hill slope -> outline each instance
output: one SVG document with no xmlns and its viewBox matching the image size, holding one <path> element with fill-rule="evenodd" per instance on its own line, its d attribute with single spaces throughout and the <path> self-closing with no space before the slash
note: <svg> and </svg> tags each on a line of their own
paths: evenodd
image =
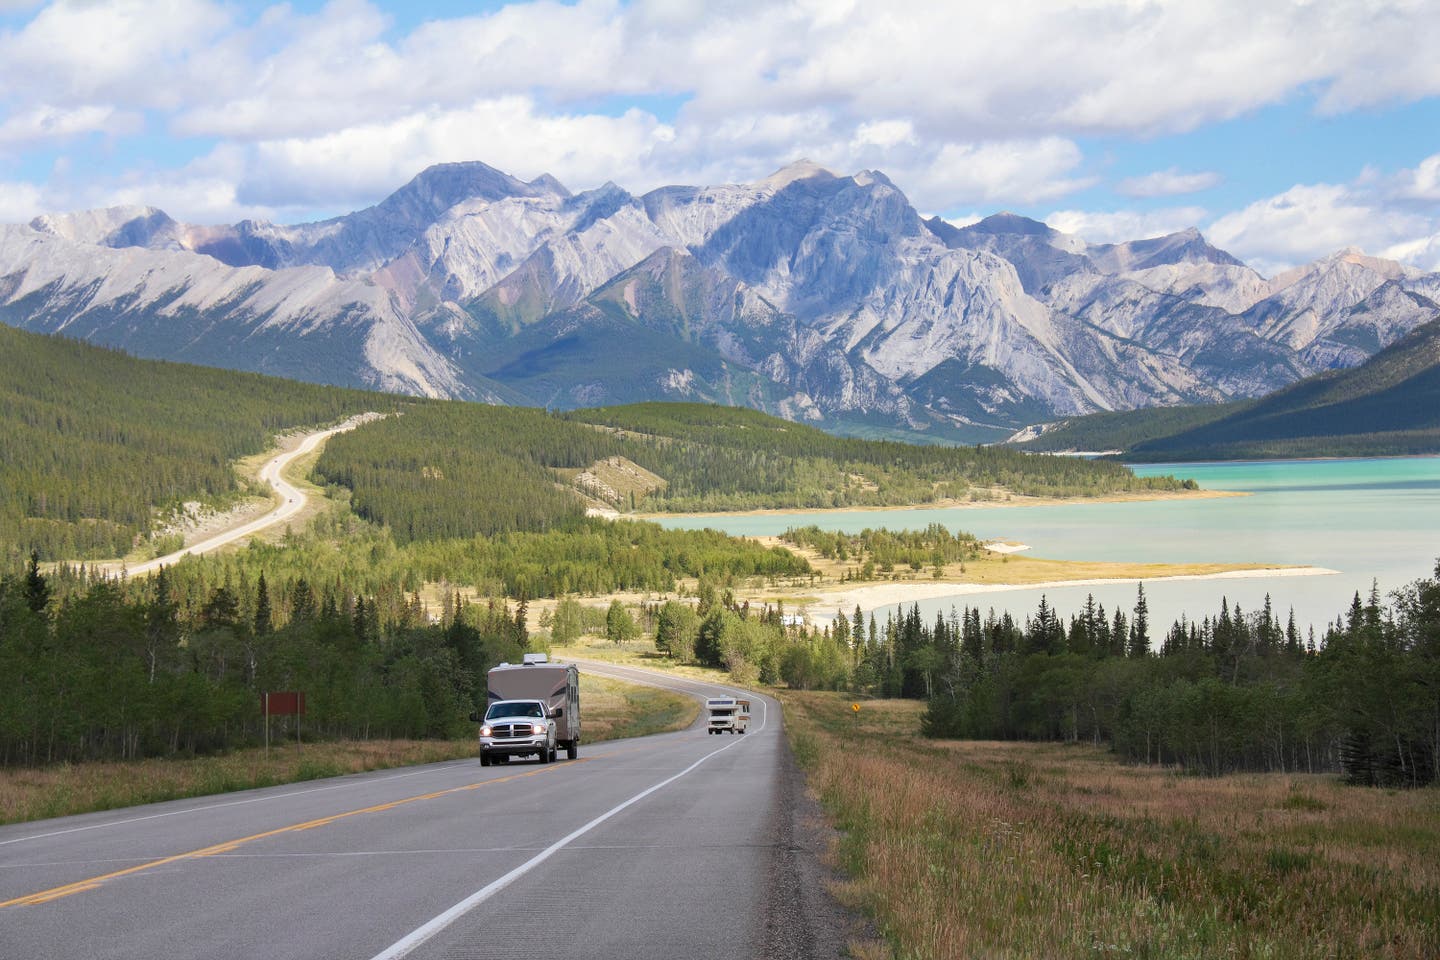
<svg viewBox="0 0 1440 960">
<path fill-rule="evenodd" d="M 367 410 L 394 408 L 395 398 L 196 366 L 142 360 L 73 340 L 40 336 L 0 325 L 0 449 L 0 560 L 9 568 L 34 549 L 47 559 L 119 556 L 151 531 L 156 509 L 176 507 L 186 500 L 216 502 L 239 492 L 231 461 L 264 450 L 275 434 L 297 426 L 331 422 Z"/>
<path fill-rule="evenodd" d="M 1440 318 L 1422 325 L 1357 368 L 1317 375 L 1257 401 L 1225 405 L 1104 415 L 1075 419 L 1023 446 L 1032 449 L 1120 449 L 1126 459 L 1151 461 L 1319 456 L 1399 455 L 1440 452 Z"/>
</svg>

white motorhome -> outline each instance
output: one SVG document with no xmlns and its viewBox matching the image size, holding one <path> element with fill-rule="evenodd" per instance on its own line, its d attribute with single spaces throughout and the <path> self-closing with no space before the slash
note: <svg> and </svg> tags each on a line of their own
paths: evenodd
<svg viewBox="0 0 1440 960">
<path fill-rule="evenodd" d="M 750 716 L 750 700 L 728 697 L 724 698 L 709 698 L 706 702 L 708 716 L 707 733 L 718 734 L 728 731 L 733 734 L 743 734 L 747 732 Z"/>
<path fill-rule="evenodd" d="M 481 722 L 480 749 L 482 765 L 514 756 L 537 754 L 542 762 L 554 761 L 558 748 L 564 747 L 568 759 L 576 759 L 581 738 L 581 723 L 578 669 L 574 664 L 551 664 L 545 654 L 526 654 L 522 664 L 503 663 L 489 671 L 487 678 L 487 709 L 484 717 L 471 716 Z M 539 716 L 534 716 L 530 707 L 539 707 Z M 519 718 L 526 722 L 509 722 L 509 718 Z"/>
</svg>

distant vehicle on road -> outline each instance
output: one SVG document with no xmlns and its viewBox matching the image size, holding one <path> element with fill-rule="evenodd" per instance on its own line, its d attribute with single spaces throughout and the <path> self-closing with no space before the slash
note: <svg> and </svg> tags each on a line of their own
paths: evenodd
<svg viewBox="0 0 1440 960">
<path fill-rule="evenodd" d="M 522 665 L 503 663 L 489 671 L 487 679 L 487 708 L 483 717 L 472 714 L 472 720 L 480 721 L 479 746 L 482 766 L 508 761 L 511 756 L 537 755 L 541 763 L 554 762 L 560 747 L 564 747 L 568 759 L 576 759 L 581 738 L 581 718 L 577 668 L 572 664 L 550 664 L 545 654 L 526 654 Z"/>
<path fill-rule="evenodd" d="M 718 734 L 728 731 L 733 734 L 743 734 L 747 732 L 750 716 L 750 701 L 745 699 L 731 698 L 709 698 L 706 702 L 708 716 L 708 734 Z"/>
</svg>

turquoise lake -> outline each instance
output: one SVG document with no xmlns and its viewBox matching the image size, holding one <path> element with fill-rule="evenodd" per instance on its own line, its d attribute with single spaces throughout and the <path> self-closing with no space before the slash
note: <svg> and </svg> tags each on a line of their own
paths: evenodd
<svg viewBox="0 0 1440 960">
<path fill-rule="evenodd" d="M 1194 500 L 1075 504 L 1013 508 L 918 509 L 893 511 L 819 512 L 661 519 L 661 525 L 674 528 L 710 527 L 738 535 L 776 535 L 790 527 L 814 524 L 826 529 L 858 531 L 867 527 L 922 528 L 934 522 L 987 539 L 1000 538 L 1029 544 L 1029 555 L 1058 559 L 1152 562 L 1250 562 L 1325 567 L 1337 573 L 1310 577 L 1258 577 L 1245 580 L 1145 582 L 1154 637 L 1183 612 L 1193 620 L 1218 612 L 1222 596 L 1247 611 L 1260 609 L 1268 593 L 1282 623 L 1292 606 L 1302 632 L 1313 623 L 1318 632 L 1344 612 L 1355 592 L 1367 595 L 1375 582 L 1384 595 L 1416 579 L 1433 575 L 1440 545 L 1440 457 L 1415 458 L 1141 465 L 1136 473 L 1194 478 L 1205 489 L 1247 492 L 1250 496 Z M 1020 619 L 1034 611 L 1042 593 L 1064 616 L 1077 612 L 1090 593 L 1111 612 L 1118 606 L 1128 614 L 1137 594 L 1134 583 L 1019 590 L 980 596 L 958 596 L 919 601 L 926 616 L 965 604 L 1007 609 Z"/>
</svg>

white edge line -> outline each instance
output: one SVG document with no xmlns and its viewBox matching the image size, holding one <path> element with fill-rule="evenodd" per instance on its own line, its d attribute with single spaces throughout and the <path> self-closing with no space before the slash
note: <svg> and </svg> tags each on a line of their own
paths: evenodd
<svg viewBox="0 0 1440 960">
<path fill-rule="evenodd" d="M 705 755 L 683 770 L 624 801 L 554 843 L 529 860 L 521 864 L 413 931 L 375 956 L 372 960 L 400 960 L 438 934 L 479 905 L 574 841 L 622 811 L 684 776 L 718 754 L 749 741 L 745 739 L 740 739 Z M 763 720 L 759 731 L 764 729 L 765 724 Z"/>
</svg>

